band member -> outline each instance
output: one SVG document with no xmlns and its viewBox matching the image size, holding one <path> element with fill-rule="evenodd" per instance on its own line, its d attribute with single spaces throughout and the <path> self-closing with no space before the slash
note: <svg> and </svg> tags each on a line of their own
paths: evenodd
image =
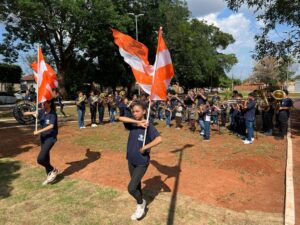
<svg viewBox="0 0 300 225">
<path fill-rule="evenodd" d="M 283 137 L 287 135 L 288 124 L 288 120 L 290 115 L 290 110 L 293 106 L 293 102 L 288 96 L 289 92 L 286 90 L 284 90 L 285 94 L 286 94 L 284 98 L 283 98 L 280 106 L 278 112 L 279 130 L 280 130 L 279 135 L 280 138 L 285 138 Z"/>
<path fill-rule="evenodd" d="M 239 94 L 237 90 L 234 90 L 232 93 L 232 99 L 237 99 L 238 95 Z"/>
<path fill-rule="evenodd" d="M 125 117 L 127 117 L 132 118 L 131 107 L 131 106 L 133 103 L 132 101 L 130 102 L 127 97 L 124 97 L 121 102 L 120 105 L 119 110 L 120 108 L 120 116 Z"/>
<path fill-rule="evenodd" d="M 267 136 L 272 136 L 273 132 L 273 120 L 275 108 L 274 107 L 275 100 L 273 96 L 271 91 L 267 91 L 267 96 L 266 96 L 268 103 L 268 107 L 262 111 L 263 127 L 264 134 Z"/>
<path fill-rule="evenodd" d="M 211 117 L 212 109 L 211 104 L 207 103 L 203 111 L 204 123 L 204 133 L 203 138 L 204 136 L 204 141 L 209 141 L 210 139 L 210 129 Z"/>
<path fill-rule="evenodd" d="M 203 88 L 201 88 L 198 92 L 196 97 L 197 99 L 197 106 L 203 105 L 203 104 L 205 105 L 207 101 L 208 97 Z"/>
<path fill-rule="evenodd" d="M 246 134 L 246 124 L 244 115 L 245 113 L 244 108 L 244 104 L 245 103 L 241 102 L 236 105 L 237 112 L 235 117 L 236 125 L 236 132 L 238 137 L 245 138 Z"/>
<path fill-rule="evenodd" d="M 248 98 L 248 99 L 244 104 L 244 113 L 245 123 L 247 131 L 246 140 L 244 140 L 244 144 L 252 144 L 254 140 L 254 130 L 255 116 L 256 106 L 255 97 L 253 93 L 249 93 Z"/>
<path fill-rule="evenodd" d="M 226 124 L 227 110 L 227 105 L 225 104 L 221 104 L 220 108 L 221 122 L 221 126 L 225 126 Z"/>
<path fill-rule="evenodd" d="M 204 112 L 203 114 L 205 106 L 205 105 L 200 105 L 198 108 L 198 118 L 200 129 L 200 136 L 203 136 L 204 134 L 205 127 L 204 120 Z"/>
<path fill-rule="evenodd" d="M 220 110 L 220 109 L 216 104 L 212 102 L 213 105 L 211 107 L 212 111 L 211 116 L 212 124 L 218 124 L 218 117 Z"/>
<path fill-rule="evenodd" d="M 195 101 L 194 98 L 194 92 L 191 90 L 189 90 L 187 95 L 185 96 L 184 101 L 184 105 L 186 108 L 187 109 L 184 114 L 185 116 L 185 120 L 190 121 L 190 110 L 189 110 L 192 106 Z"/>
<path fill-rule="evenodd" d="M 189 113 L 189 117 L 190 129 L 192 132 L 195 132 L 196 128 L 195 124 L 197 113 L 197 111 L 195 103 L 193 103 L 191 107 L 191 108 L 188 109 Z"/>
<path fill-rule="evenodd" d="M 115 104 L 116 102 L 116 104 L 118 108 L 120 104 L 122 100 L 122 99 L 118 92 L 119 91 L 115 91 L 114 98 Z"/>
<path fill-rule="evenodd" d="M 238 125 L 237 123 L 237 119 L 236 119 L 239 112 L 239 105 L 236 103 L 230 105 L 230 129 L 233 134 L 237 134 L 237 129 Z"/>
<path fill-rule="evenodd" d="M 88 99 L 90 109 L 91 117 L 91 127 L 97 127 L 96 120 L 97 108 L 98 96 L 95 95 L 94 91 L 92 91 L 91 90 L 90 95 Z"/>
<path fill-rule="evenodd" d="M 160 100 L 158 100 L 157 103 L 157 116 L 159 120 L 163 121 L 164 119 L 164 114 L 165 102 Z"/>
<path fill-rule="evenodd" d="M 133 103 L 132 101 L 130 102 L 127 97 L 124 97 L 119 105 L 120 115 L 120 117 L 124 117 L 133 118 L 131 110 L 131 107 Z M 126 123 L 124 123 L 124 127 L 127 129 L 129 129 L 130 124 Z"/>
<path fill-rule="evenodd" d="M 57 91 L 55 91 L 56 96 L 56 100 L 60 108 L 60 112 L 62 113 L 65 118 L 66 116 L 66 115 L 64 111 L 63 112 L 64 104 L 62 102 L 62 98 L 61 94 Z"/>
<path fill-rule="evenodd" d="M 78 125 L 80 129 L 81 129 L 85 128 L 84 123 L 85 112 L 86 106 L 85 108 L 86 97 L 81 90 L 80 92 L 79 90 L 78 95 L 78 99 L 77 97 L 76 102 L 78 117 Z"/>
<path fill-rule="evenodd" d="M 212 95 L 212 100 L 213 104 L 215 104 L 220 101 L 220 96 L 219 96 L 217 91 L 215 91 L 213 97 Z"/>
<path fill-rule="evenodd" d="M 139 220 L 144 216 L 146 207 L 146 202 L 143 198 L 141 186 L 141 181 L 148 168 L 150 160 L 150 149 L 155 146 L 159 144 L 162 140 L 160 134 L 152 124 L 148 124 L 144 118 L 146 114 L 146 109 L 143 103 L 139 102 L 135 102 L 133 105 L 133 118 L 124 117 L 120 117 L 119 120 L 125 123 L 128 123 L 130 132 L 129 134 L 127 146 L 127 156 L 129 171 L 131 179 L 128 185 L 128 191 L 135 199 L 137 203 L 136 211 L 132 214 L 131 219 L 134 220 Z M 143 146 L 144 135 L 146 126 L 147 127 L 146 142 L 145 146 Z"/>
<path fill-rule="evenodd" d="M 57 140 L 58 129 L 57 122 L 57 115 L 55 111 L 55 107 L 53 102 L 50 100 L 42 103 L 42 109 L 38 113 L 38 118 L 40 122 L 41 128 L 42 129 L 34 131 L 34 135 L 39 135 L 40 133 L 41 150 L 37 158 L 37 162 L 45 168 L 47 176 L 46 180 L 41 184 L 46 185 L 52 183 L 56 178 L 58 174 L 58 169 L 54 168 L 50 163 L 50 151 L 54 145 Z M 25 112 L 24 115 L 32 115 L 36 117 L 36 112 Z"/>
<path fill-rule="evenodd" d="M 180 101 L 179 103 L 178 101 L 176 108 L 175 106 L 175 110 L 176 114 L 175 112 L 176 129 L 181 129 L 182 125 L 180 124 L 182 124 L 183 108 Z"/>
<path fill-rule="evenodd" d="M 110 123 L 114 123 L 115 121 L 115 117 L 116 113 L 117 105 L 114 99 L 113 95 L 109 95 L 108 98 L 108 103 L 109 115 L 109 119 Z"/>
<path fill-rule="evenodd" d="M 169 100 L 167 100 L 167 102 L 164 108 L 165 109 L 166 125 L 168 128 L 171 126 L 171 122 L 172 112 L 173 111 L 172 108 L 171 101 Z"/>
<path fill-rule="evenodd" d="M 101 93 L 99 96 L 97 105 L 98 105 L 99 120 L 99 124 L 102 125 L 103 125 L 104 121 L 105 105 L 107 104 L 106 93 Z"/>
</svg>

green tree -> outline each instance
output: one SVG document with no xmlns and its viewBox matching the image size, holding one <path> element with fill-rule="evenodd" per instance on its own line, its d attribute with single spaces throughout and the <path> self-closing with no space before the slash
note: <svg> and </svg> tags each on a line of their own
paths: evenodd
<svg viewBox="0 0 300 225">
<path fill-rule="evenodd" d="M 4 63 L 0 63 L 0 82 L 3 83 L 19 83 L 21 78 L 22 70 L 20 67 L 21 66 L 9 64 Z"/>
<path fill-rule="evenodd" d="M 90 0 L 92 1 L 80 0 L 76 1 L 72 0 L 44 0 L 40 1 L 36 0 L 0 0 L 0 17 L 2 22 L 4 22 L 7 33 L 4 34 L 4 40 L 0 47 L 1 53 L 5 56 L 7 61 L 16 61 L 18 54 L 18 50 L 29 51 L 35 44 L 40 43 L 46 55 L 50 55 L 63 82 L 68 73 L 72 73 L 74 60 L 79 60 L 83 57 L 87 62 L 91 62 L 106 45 L 102 45 L 104 41 L 108 39 L 111 34 L 109 28 L 113 26 L 121 27 L 123 22 L 127 20 L 123 17 L 117 14 L 111 1 L 107 0 Z"/>
<path fill-rule="evenodd" d="M 256 52 L 255 59 L 261 59 L 266 55 L 270 55 L 279 57 L 283 57 L 290 54 L 291 51 L 295 55 L 300 59 L 299 51 L 300 47 L 300 18 L 299 14 L 300 10 L 300 4 L 299 0 L 272 0 L 274 1 L 266 0 L 225 0 L 230 8 L 236 11 L 244 5 L 248 6 L 250 8 L 254 8 L 257 13 L 257 20 L 262 21 L 264 24 L 261 34 L 256 36 L 257 45 L 256 46 Z M 276 42 L 270 40 L 268 36 L 271 31 L 276 30 L 277 25 L 286 25 L 290 27 L 290 34 L 286 36 L 283 40 Z"/>
</svg>

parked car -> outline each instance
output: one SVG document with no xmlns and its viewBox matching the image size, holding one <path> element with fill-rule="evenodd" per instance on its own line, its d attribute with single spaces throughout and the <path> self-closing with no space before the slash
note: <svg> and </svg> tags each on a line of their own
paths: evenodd
<svg viewBox="0 0 300 225">
<path fill-rule="evenodd" d="M 10 93 L 4 92 L 0 92 L 0 105 L 9 104 L 15 104 L 17 100 L 18 99 L 14 96 L 15 95 Z"/>
</svg>

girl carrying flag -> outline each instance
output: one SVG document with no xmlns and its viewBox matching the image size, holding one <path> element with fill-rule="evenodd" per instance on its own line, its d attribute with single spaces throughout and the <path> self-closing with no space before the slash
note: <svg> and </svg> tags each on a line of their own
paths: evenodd
<svg viewBox="0 0 300 225">
<path fill-rule="evenodd" d="M 159 133 L 153 125 L 145 120 L 146 110 L 145 106 L 140 102 L 134 102 L 132 108 L 133 118 L 125 117 L 119 117 L 119 121 L 126 123 L 129 134 L 127 146 L 127 154 L 128 166 L 129 172 L 131 179 L 128 185 L 128 191 L 135 199 L 137 203 L 136 211 L 132 214 L 131 219 L 134 220 L 139 220 L 144 216 L 146 207 L 146 202 L 143 198 L 141 185 L 141 181 L 148 168 L 150 160 L 150 152 L 151 148 L 161 143 L 162 139 Z M 143 147 L 144 136 L 146 127 L 147 129 L 145 145 Z"/>
</svg>

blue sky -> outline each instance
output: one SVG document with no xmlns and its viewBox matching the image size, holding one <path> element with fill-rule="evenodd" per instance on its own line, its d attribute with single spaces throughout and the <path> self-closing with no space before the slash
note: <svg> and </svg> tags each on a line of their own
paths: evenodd
<svg viewBox="0 0 300 225">
<path fill-rule="evenodd" d="M 246 79 L 250 75 L 255 62 L 251 57 L 255 49 L 255 43 L 254 36 L 260 33 L 260 29 L 263 25 L 263 23 L 256 20 L 254 13 L 254 9 L 250 9 L 244 6 L 236 13 L 227 8 L 226 3 L 222 0 L 187 0 L 188 6 L 194 18 L 198 18 L 200 20 L 205 20 L 209 24 L 213 24 L 218 27 L 223 31 L 232 34 L 236 41 L 235 43 L 231 45 L 223 52 L 226 53 L 235 53 L 239 61 L 228 74 L 229 76 L 233 75 L 235 78 Z M 278 26 L 275 31 L 271 32 L 269 36 L 271 39 L 277 41 L 288 35 L 283 32 L 290 30 L 287 26 Z M 297 65 L 292 68 L 297 70 Z"/>
<path fill-rule="evenodd" d="M 223 52 L 226 53 L 235 53 L 239 61 L 228 74 L 228 76 L 241 79 L 245 79 L 250 75 L 255 62 L 251 57 L 255 48 L 254 36 L 260 32 L 259 30 L 263 25 L 262 23 L 257 21 L 253 12 L 254 10 L 243 6 L 239 12 L 235 13 L 228 9 L 225 2 L 222 0 L 187 0 L 188 6 L 194 18 L 198 18 L 200 20 L 204 20 L 209 24 L 213 24 L 221 29 L 221 30 L 232 34 L 236 41 L 235 43 L 231 45 Z M 288 27 L 284 26 L 280 26 L 274 31 L 269 34 L 272 40 L 279 40 L 283 37 L 287 37 L 284 31 L 288 31 Z M 23 71 L 27 74 L 31 72 L 30 68 L 24 63 L 24 54 L 21 55 L 17 63 L 22 66 Z M 2 35 L 5 30 L 3 24 L 0 23 L 0 43 L 2 40 Z M 295 70 L 298 69 L 297 74 L 300 74 L 300 67 L 295 66 Z M 1 60 L 1 54 L 0 56 L 0 62 Z"/>
</svg>

